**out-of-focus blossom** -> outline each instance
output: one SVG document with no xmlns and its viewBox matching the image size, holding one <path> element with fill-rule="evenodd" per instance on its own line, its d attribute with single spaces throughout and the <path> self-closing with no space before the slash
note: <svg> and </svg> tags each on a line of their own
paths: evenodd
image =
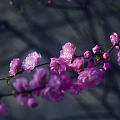
<svg viewBox="0 0 120 120">
<path fill-rule="evenodd" d="M 92 58 L 89 62 L 88 60 L 88 67 L 93 67 L 94 65 L 94 60 Z"/>
<path fill-rule="evenodd" d="M 48 4 L 52 4 L 52 0 L 48 0 Z"/>
<path fill-rule="evenodd" d="M 69 89 L 71 86 L 73 82 L 72 78 L 70 76 L 66 75 L 62 75 L 60 78 L 61 86 L 60 84 L 60 89 L 65 91 L 69 90 Z"/>
<path fill-rule="evenodd" d="M 29 96 L 28 98 L 28 96 L 23 94 L 19 94 L 16 98 L 16 101 L 23 105 L 23 104 L 27 104 Z"/>
<path fill-rule="evenodd" d="M 19 93 L 20 92 L 23 90 L 28 90 L 29 86 L 29 84 L 26 78 L 22 77 L 15 80 L 17 81 L 13 83 L 13 85 Z"/>
<path fill-rule="evenodd" d="M 48 81 L 48 71 L 47 70 L 43 68 L 38 68 L 40 69 L 36 69 L 36 71 L 34 75 L 33 80 L 30 81 L 30 86 L 32 89 L 39 88 L 43 85 L 45 85 Z M 37 90 L 32 93 L 35 94 L 39 96 L 40 95 L 40 91 L 42 90 Z"/>
<path fill-rule="evenodd" d="M 4 104 L 0 103 L 0 116 L 5 115 L 7 114 L 9 110 L 8 109 Z"/>
<path fill-rule="evenodd" d="M 72 84 L 68 91 L 70 93 L 73 95 L 77 95 L 82 92 L 82 88 L 81 84 L 76 83 L 72 83 Z"/>
<path fill-rule="evenodd" d="M 106 64 L 105 62 L 103 66 L 104 70 L 110 70 L 111 68 L 111 64 L 108 62 L 106 62 Z"/>
<path fill-rule="evenodd" d="M 41 96 L 46 99 L 48 100 L 59 101 L 63 100 L 65 97 L 64 91 L 62 90 L 61 89 L 61 85 L 63 81 L 61 81 L 59 76 L 53 75 L 50 77 L 50 79 L 46 87 L 46 88 L 41 91 Z"/>
<path fill-rule="evenodd" d="M 66 0 L 69 2 L 74 2 L 76 0 Z"/>
<path fill-rule="evenodd" d="M 29 97 L 27 103 L 30 108 L 34 108 L 38 106 L 38 103 L 34 97 Z"/>
<path fill-rule="evenodd" d="M 82 89 L 94 88 L 95 87 L 102 81 L 103 77 L 103 71 L 102 71 L 95 67 L 90 67 L 92 68 L 85 68 L 84 71 L 80 72 L 78 78 L 77 83 L 81 85 L 82 87 Z"/>
</svg>

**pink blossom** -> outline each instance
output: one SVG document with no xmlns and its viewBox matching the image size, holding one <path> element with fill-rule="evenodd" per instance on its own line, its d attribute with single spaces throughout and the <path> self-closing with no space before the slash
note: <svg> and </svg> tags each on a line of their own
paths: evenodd
<svg viewBox="0 0 120 120">
<path fill-rule="evenodd" d="M 36 52 L 33 52 L 29 54 L 28 55 L 24 61 L 23 61 L 22 65 L 24 70 L 29 72 L 33 70 L 36 66 L 38 66 L 41 60 L 41 54 L 39 54 L 35 51 Z"/>
<path fill-rule="evenodd" d="M 79 95 L 77 94 L 81 93 L 82 89 L 82 86 L 81 85 L 76 83 L 72 83 L 72 84 L 68 91 L 70 93 L 73 95 Z"/>
<path fill-rule="evenodd" d="M 54 74 L 60 74 L 58 75 L 65 73 L 67 69 L 67 65 L 64 61 L 64 59 L 58 58 L 51 58 L 50 67 L 49 65 L 50 69 L 50 72 Z"/>
<path fill-rule="evenodd" d="M 104 70 L 110 70 L 111 68 L 111 64 L 108 62 L 106 62 L 106 64 L 105 62 L 103 66 Z"/>
<path fill-rule="evenodd" d="M 18 92 L 21 92 L 23 90 L 28 90 L 29 86 L 27 79 L 23 77 L 20 78 L 15 80 L 17 81 L 13 83 L 14 86 Z"/>
<path fill-rule="evenodd" d="M 47 85 L 46 84 L 46 88 L 41 91 L 41 95 L 42 97 L 48 99 L 46 100 L 60 101 L 63 99 L 64 99 L 65 95 L 64 96 L 64 91 L 63 91 L 59 88 L 61 88 L 61 83 L 63 82 L 60 81 L 60 77 L 55 75 L 51 75 L 53 76 L 50 76 L 50 79 Z"/>
<path fill-rule="evenodd" d="M 120 57 L 120 50 L 117 54 L 118 57 Z"/>
<path fill-rule="evenodd" d="M 103 57 L 104 59 L 108 59 L 110 57 L 110 53 L 106 52 L 103 54 Z"/>
<path fill-rule="evenodd" d="M 80 72 L 78 78 L 77 83 L 81 85 L 82 87 L 82 89 L 94 88 L 95 87 L 102 81 L 103 77 L 103 71 L 102 71 L 95 67 L 90 67 L 92 68 L 85 68 L 84 71 Z"/>
<path fill-rule="evenodd" d="M 120 57 L 118 57 L 117 62 L 118 60 L 118 64 L 120 67 Z"/>
<path fill-rule="evenodd" d="M 8 113 L 8 109 L 4 104 L 0 103 L 0 116 L 5 115 Z"/>
<path fill-rule="evenodd" d="M 10 64 L 10 71 L 9 72 L 10 76 L 15 76 L 21 69 L 21 63 L 19 58 L 16 58 L 12 60 Z"/>
<path fill-rule="evenodd" d="M 117 54 L 118 59 L 117 59 L 119 67 L 120 65 L 120 50 Z"/>
<path fill-rule="evenodd" d="M 88 60 L 88 67 L 93 67 L 94 65 L 94 60 L 92 58 L 89 62 Z"/>
<path fill-rule="evenodd" d="M 33 80 L 36 80 L 41 86 L 43 82 L 44 83 L 48 81 L 47 77 L 48 75 L 48 71 L 44 68 L 39 68 L 37 69 L 36 70 L 36 71 L 33 77 Z"/>
<path fill-rule="evenodd" d="M 117 42 L 118 44 L 119 38 L 119 37 L 117 33 L 113 32 L 112 36 L 111 34 L 110 37 L 111 42 L 114 46 Z"/>
<path fill-rule="evenodd" d="M 72 43 L 69 42 L 67 43 L 66 44 L 62 46 L 62 50 L 60 52 L 60 58 L 63 58 L 68 65 L 69 65 L 74 57 L 75 51 L 76 49 Z"/>
<path fill-rule="evenodd" d="M 56 75 L 52 75 L 51 74 L 50 79 L 48 83 L 48 86 L 55 89 L 59 89 L 61 85 L 60 77 Z"/>
<path fill-rule="evenodd" d="M 101 77 L 104 78 L 105 73 L 103 69 L 99 69 L 101 72 Z"/>
<path fill-rule="evenodd" d="M 84 58 L 89 59 L 92 55 L 92 54 L 88 49 L 84 54 Z"/>
<path fill-rule="evenodd" d="M 48 4 L 52 4 L 52 0 L 48 0 Z"/>
<path fill-rule="evenodd" d="M 118 45 L 114 47 L 117 49 L 119 49 L 120 47 Z"/>
<path fill-rule="evenodd" d="M 25 95 L 21 94 L 20 94 L 16 97 L 16 101 L 23 105 L 23 104 L 27 104 L 28 100 L 29 97 Z"/>
<path fill-rule="evenodd" d="M 96 45 L 92 50 L 94 54 L 97 54 L 100 50 L 101 49 L 100 46 Z"/>
<path fill-rule="evenodd" d="M 75 71 L 76 69 L 76 71 L 81 69 L 82 67 L 83 69 L 84 63 L 84 58 L 82 57 L 80 58 L 74 58 L 76 59 L 72 62 L 71 66 Z"/>
<path fill-rule="evenodd" d="M 34 108 L 38 106 L 38 103 L 34 97 L 29 97 L 27 103 L 30 108 Z"/>
<path fill-rule="evenodd" d="M 64 99 L 65 97 L 64 91 L 59 90 L 61 89 L 56 89 L 53 87 L 51 87 L 47 86 L 46 88 L 42 89 L 41 93 L 41 97 L 44 98 L 49 101 L 51 100 L 56 101 L 60 101 Z"/>
<path fill-rule="evenodd" d="M 66 75 L 62 75 L 60 78 L 61 86 L 60 84 L 60 89 L 66 91 L 70 88 L 73 82 L 72 78 L 70 76 Z"/>
<path fill-rule="evenodd" d="M 34 75 L 33 80 L 30 81 L 30 87 L 33 89 L 38 88 L 47 83 L 48 81 L 48 77 L 47 79 L 48 75 L 48 71 L 47 70 L 43 68 L 38 68 L 40 69 L 36 69 L 36 71 Z M 33 94 L 35 94 L 39 96 L 41 91 L 42 90 L 36 90 L 38 91 L 34 91 Z"/>
</svg>

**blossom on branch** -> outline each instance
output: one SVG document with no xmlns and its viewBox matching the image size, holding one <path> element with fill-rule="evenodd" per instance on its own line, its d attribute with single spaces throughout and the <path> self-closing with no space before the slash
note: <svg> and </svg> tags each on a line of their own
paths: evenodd
<svg viewBox="0 0 120 120">
<path fill-rule="evenodd" d="M 110 37 L 111 42 L 114 46 L 117 42 L 118 44 L 119 38 L 119 37 L 117 33 L 113 32 L 112 36 L 111 34 Z"/>
<path fill-rule="evenodd" d="M 10 76 L 15 76 L 21 69 L 21 63 L 19 58 L 15 58 L 11 61 L 10 66 L 10 71 L 9 72 Z"/>
<path fill-rule="evenodd" d="M 94 88 L 103 80 L 104 74 L 103 76 L 103 71 L 102 71 L 95 67 L 90 67 L 92 68 L 86 68 L 81 72 L 79 74 L 77 82 L 79 84 L 83 87 L 81 88 L 87 90 L 89 88 Z"/>
<path fill-rule="evenodd" d="M 40 54 L 35 51 L 36 52 L 33 52 L 29 54 L 28 55 L 24 61 L 23 60 L 22 66 L 25 71 L 30 72 L 37 66 L 38 66 L 41 60 L 41 54 Z"/>
<path fill-rule="evenodd" d="M 51 58 L 51 61 L 49 66 L 50 68 L 50 72 L 54 74 L 60 74 L 58 75 L 65 73 L 67 70 L 67 65 L 65 61 L 63 60 L 65 59 L 59 58 Z"/>
</svg>

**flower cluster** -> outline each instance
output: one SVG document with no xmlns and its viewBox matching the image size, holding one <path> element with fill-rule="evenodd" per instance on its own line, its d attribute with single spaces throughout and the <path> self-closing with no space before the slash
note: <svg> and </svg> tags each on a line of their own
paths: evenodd
<svg viewBox="0 0 120 120">
<path fill-rule="evenodd" d="M 16 100 L 22 104 L 26 104 L 31 108 L 33 108 L 37 106 L 38 104 L 36 100 L 33 96 L 30 96 L 26 94 L 19 94 L 16 98 Z M 21 77 L 23 78 L 16 79 L 16 82 L 13 84 L 16 89 L 18 92 L 18 93 L 23 91 L 28 90 L 29 86 L 29 84 L 27 80 L 28 79 Z"/>
<path fill-rule="evenodd" d="M 39 65 L 41 58 L 41 54 L 38 54 L 35 50 L 35 52 L 30 53 L 22 63 L 21 63 L 19 58 L 15 58 L 11 61 L 10 66 L 10 71 L 9 72 L 10 76 L 14 76 L 23 69 L 24 70 L 28 72 L 32 71 L 35 67 Z"/>
<path fill-rule="evenodd" d="M 105 71 L 110 70 L 111 68 L 110 58 L 110 54 L 113 48 L 119 49 L 120 48 L 120 44 L 119 37 L 116 33 L 112 33 L 114 34 L 110 36 L 111 43 L 114 45 L 106 52 L 104 52 L 99 45 L 95 45 L 92 49 L 93 50 L 86 50 L 83 55 L 78 56 L 74 54 L 76 49 L 73 44 L 69 42 L 62 46 L 59 57 L 55 58 L 50 58 L 50 62 L 48 66 L 48 70 L 44 68 L 41 67 L 36 69 L 35 73 L 32 80 L 28 81 L 27 79 L 23 77 L 16 79 L 12 86 L 14 88 L 15 92 L 16 99 L 20 104 L 24 104 L 31 108 L 34 108 L 38 106 L 38 103 L 35 96 L 39 96 L 49 101 L 51 100 L 54 101 L 59 101 L 63 100 L 66 96 L 66 93 L 69 93 L 73 95 L 77 95 L 81 93 L 83 90 L 87 90 L 90 88 L 95 88 L 104 78 Z M 36 52 L 32 52 L 24 59 L 22 63 L 21 63 L 19 58 L 15 58 L 11 61 L 10 66 L 9 77 L 6 79 L 8 83 L 8 80 L 18 74 L 22 71 L 23 72 L 25 71 L 30 72 L 34 69 L 40 65 L 41 57 L 42 59 L 41 54 L 40 54 Z M 8 111 L 8 110 L 1 102 L 0 104 L 0 115 L 5 115 Z M 117 55 L 118 59 L 117 59 L 119 66 L 120 64 L 120 50 L 119 50 Z M 74 76 L 71 76 L 67 73 L 72 72 L 73 72 Z M 77 80 L 72 80 L 77 77 Z"/>
</svg>

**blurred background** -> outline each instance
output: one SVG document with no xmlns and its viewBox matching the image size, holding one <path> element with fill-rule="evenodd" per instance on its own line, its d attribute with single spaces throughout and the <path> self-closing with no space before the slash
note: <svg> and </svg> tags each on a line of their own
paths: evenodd
<svg viewBox="0 0 120 120">
<path fill-rule="evenodd" d="M 76 47 L 76 54 L 79 55 L 83 54 L 83 52 L 93 47 L 97 44 L 101 45 L 103 50 L 107 50 L 111 45 L 109 38 L 110 35 L 114 32 L 120 33 L 120 0 L 76 0 L 72 3 L 67 2 L 67 0 L 53 0 L 53 5 L 47 5 L 47 0 L 14 0 L 16 5 L 12 6 L 9 5 L 9 0 L 0 0 L 0 78 L 4 77 L 8 74 L 9 70 L 9 63 L 13 58 L 18 57 L 22 60 L 32 51 L 36 51 L 42 53 L 42 63 L 48 62 L 50 57 L 58 57 L 62 46 L 64 44 L 67 42 L 72 42 Z M 112 67 L 111 71 L 106 72 L 105 78 L 102 83 L 95 88 L 87 91 L 82 92 L 81 95 L 76 96 L 68 95 L 66 99 L 60 102 L 49 102 L 39 97 L 37 99 L 39 102 L 39 106 L 34 109 L 30 109 L 26 106 L 21 105 L 17 103 L 14 97 L 6 97 L 1 100 L 9 107 L 10 111 L 8 115 L 0 118 L 0 120 L 120 120 L 120 68 L 117 64 L 116 49 L 112 53 L 111 64 L 112 62 Z M 11 90 L 4 81 L 0 81 L 0 93 L 7 93 Z M 31 74 L 26 73 L 22 76 L 26 76 L 31 81 L 34 70 Z M 16 81 L 12 78 L 12 82 Z M 18 75 L 16 78 L 21 76 Z"/>
</svg>

